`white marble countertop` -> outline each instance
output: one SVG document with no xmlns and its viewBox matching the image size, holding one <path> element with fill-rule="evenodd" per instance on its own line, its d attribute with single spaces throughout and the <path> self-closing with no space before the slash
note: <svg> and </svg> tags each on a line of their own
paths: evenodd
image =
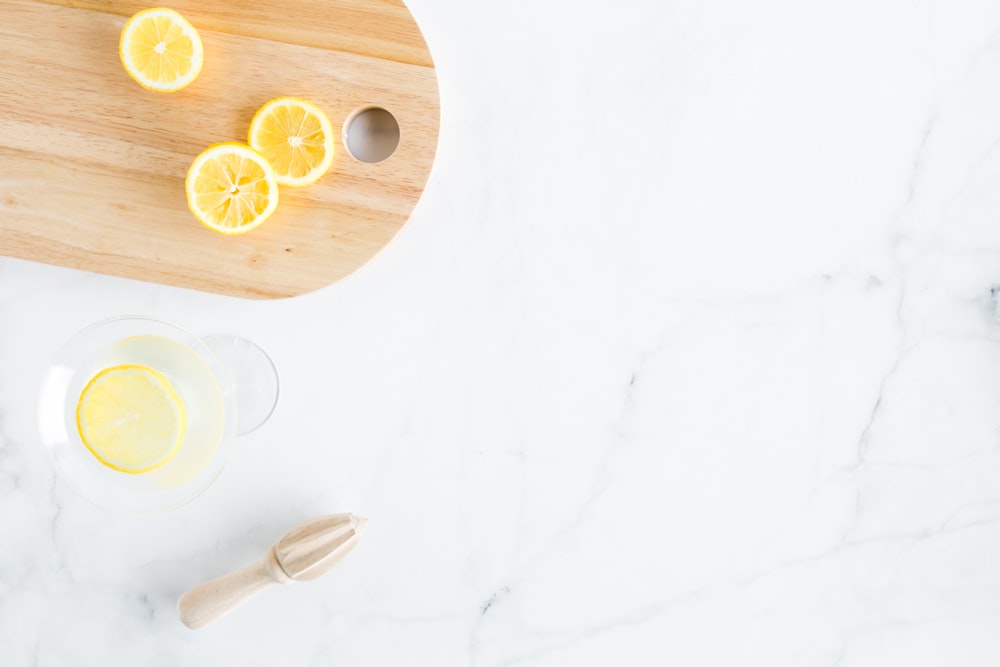
<svg viewBox="0 0 1000 667">
<path fill-rule="evenodd" d="M 3 667 L 284 665 L 393 666 L 770 665 L 774 666 L 1000 665 L 1000 5 L 995 0 L 798 2 L 676 1 L 495 3 L 412 0 L 438 66 L 444 116 L 437 163 L 423 200 L 398 240 L 354 277 L 312 295 L 279 302 L 249 302 L 8 260 L 0 264 L 0 660 Z M 35 394 L 48 359 L 65 339 L 88 323 L 127 312 L 154 315 L 205 333 L 236 332 L 261 343 L 279 367 L 284 394 L 266 426 L 240 441 L 218 483 L 194 503 L 165 516 L 123 517 L 94 508 L 56 480 L 38 443 Z M 368 516 L 369 527 L 357 550 L 323 580 L 271 589 L 211 627 L 195 632 L 180 625 L 174 606 L 183 589 L 259 557 L 291 524 L 339 510 Z"/>
</svg>

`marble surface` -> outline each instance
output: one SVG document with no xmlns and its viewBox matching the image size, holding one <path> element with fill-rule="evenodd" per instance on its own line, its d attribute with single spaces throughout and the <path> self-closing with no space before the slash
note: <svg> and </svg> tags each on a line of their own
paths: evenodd
<svg viewBox="0 0 1000 667">
<path fill-rule="evenodd" d="M 1000 5 L 993 0 L 679 1 L 484 3 L 412 0 L 438 65 L 443 107 L 440 150 L 424 199 L 399 239 L 357 275 L 318 293 L 287 301 L 256 303 L 0 259 L 0 665 L 20 666 L 411 665 L 455 666 L 706 665 L 845 667 L 1000 664 L 1000 43 Z M 35 395 L 48 358 L 67 337 L 89 322 L 124 313 L 147 313 L 208 333 L 235 331 L 269 350 L 281 372 L 283 395 L 271 422 L 240 442 L 218 483 L 192 505 L 158 517 L 120 517 L 92 507 L 55 478 L 37 441 Z M 183 589 L 259 557 L 286 528 L 313 515 L 340 511 L 369 516 L 369 528 L 357 550 L 323 580 L 270 590 L 214 626 L 195 633 L 180 625 L 173 605 Z"/>
</svg>

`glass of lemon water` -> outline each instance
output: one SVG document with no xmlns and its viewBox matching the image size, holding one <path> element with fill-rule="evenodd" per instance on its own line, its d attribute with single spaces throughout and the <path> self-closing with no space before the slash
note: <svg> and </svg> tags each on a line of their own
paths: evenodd
<svg viewBox="0 0 1000 667">
<path fill-rule="evenodd" d="M 176 326 L 151 317 L 125 316 L 93 324 L 72 337 L 54 357 L 44 379 L 39 406 L 40 438 L 58 474 L 81 495 L 100 506 L 123 512 L 154 512 L 176 508 L 201 494 L 221 474 L 236 435 L 253 430 L 269 417 L 277 400 L 277 375 L 269 358 L 260 348 L 241 338 L 226 335 L 203 339 Z"/>
</svg>

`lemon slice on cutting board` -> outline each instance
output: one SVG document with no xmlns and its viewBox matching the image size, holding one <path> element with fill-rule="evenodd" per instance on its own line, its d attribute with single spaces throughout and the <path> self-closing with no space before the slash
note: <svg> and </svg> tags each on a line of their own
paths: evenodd
<svg viewBox="0 0 1000 667">
<path fill-rule="evenodd" d="M 262 154 L 273 166 L 279 185 L 299 187 L 314 183 L 328 171 L 334 158 L 334 142 L 332 125 L 324 112 L 313 104 L 295 97 L 284 97 L 269 101 L 258 110 L 251 122 L 248 138 L 249 145 Z"/>
<path fill-rule="evenodd" d="M 119 471 L 134 474 L 146 472 L 160 467 L 172 458 L 180 448 L 186 430 L 186 416 L 182 401 L 167 378 L 155 369 L 140 365 L 119 365 L 102 370 L 89 381 L 80 395 L 76 415 L 78 431 L 82 442 L 102 464 Z"/>
<path fill-rule="evenodd" d="M 260 154 L 244 144 L 232 142 L 213 145 L 196 157 L 187 175 L 186 188 L 188 206 L 197 219 L 210 229 L 226 235 L 242 234 L 259 226 L 277 209 L 279 193 L 275 173 L 270 163 Z"/>
<path fill-rule="evenodd" d="M 119 51 L 121 61 L 127 73 L 144 88 L 157 92 L 165 93 L 178 91 L 192 83 L 197 77 L 203 67 L 203 46 L 197 30 L 176 11 L 165 8 L 154 8 L 138 12 L 127 21 L 121 32 Z"/>
</svg>

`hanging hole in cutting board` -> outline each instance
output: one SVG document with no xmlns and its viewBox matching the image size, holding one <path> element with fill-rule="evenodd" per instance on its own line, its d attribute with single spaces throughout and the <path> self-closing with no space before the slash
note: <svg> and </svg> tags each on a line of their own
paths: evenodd
<svg viewBox="0 0 1000 667">
<path fill-rule="evenodd" d="M 361 162 L 374 163 L 383 161 L 392 155 L 398 146 L 400 135 L 399 125 L 395 117 L 386 109 L 379 107 L 368 107 L 355 112 L 347 121 L 344 132 L 344 142 L 350 154 Z"/>
</svg>

